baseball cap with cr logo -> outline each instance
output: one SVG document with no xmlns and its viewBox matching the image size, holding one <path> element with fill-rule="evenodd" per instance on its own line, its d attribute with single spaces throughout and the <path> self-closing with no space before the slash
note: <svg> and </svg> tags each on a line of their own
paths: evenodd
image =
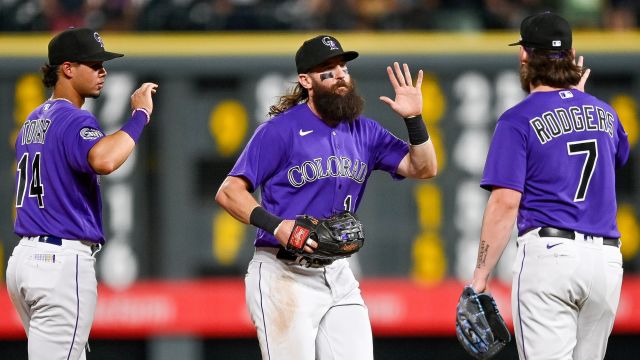
<svg viewBox="0 0 640 360">
<path fill-rule="evenodd" d="M 529 16 L 522 21 L 520 30 L 521 40 L 508 46 L 520 45 L 526 48 L 530 48 L 550 50 L 568 50 L 572 48 L 572 33 L 570 25 L 565 19 L 558 15 L 550 12 L 543 13 Z"/>
<path fill-rule="evenodd" d="M 299 74 L 304 73 L 332 58 L 340 56 L 346 61 L 351 61 L 360 55 L 354 51 L 344 51 L 338 40 L 334 37 L 329 35 L 319 35 L 304 42 L 297 52 L 295 58 L 297 70 Z"/>
<path fill-rule="evenodd" d="M 49 42 L 48 49 L 48 57 L 50 65 L 59 65 L 66 61 L 75 62 L 82 62 L 105 61 L 124 56 L 123 54 L 109 52 L 104 50 L 104 44 L 98 32 L 87 28 L 70 28 L 58 34 Z"/>
</svg>

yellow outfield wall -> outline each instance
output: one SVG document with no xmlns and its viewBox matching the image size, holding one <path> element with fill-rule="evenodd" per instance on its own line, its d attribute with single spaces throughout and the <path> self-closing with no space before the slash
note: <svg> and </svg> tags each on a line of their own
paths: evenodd
<svg viewBox="0 0 640 360">
<path fill-rule="evenodd" d="M 116 49 L 130 56 L 183 57 L 195 56 L 280 55 L 290 55 L 296 51 L 301 42 L 322 32 L 305 33 L 295 32 L 191 33 L 137 33 L 101 32 L 108 49 Z M 520 35 L 516 32 L 483 32 L 471 33 L 419 32 L 404 32 L 364 33 L 352 32 L 346 33 L 332 32 L 341 42 L 343 47 L 356 50 L 362 53 L 377 55 L 400 54 L 495 54 L 510 53 L 514 50 L 506 45 L 518 41 Z M 640 53 L 640 31 L 611 32 L 597 31 L 574 32 L 574 46 L 581 52 L 616 53 Z M 45 56 L 48 42 L 52 34 L 46 33 L 0 33 L 0 57 L 36 57 Z"/>
</svg>

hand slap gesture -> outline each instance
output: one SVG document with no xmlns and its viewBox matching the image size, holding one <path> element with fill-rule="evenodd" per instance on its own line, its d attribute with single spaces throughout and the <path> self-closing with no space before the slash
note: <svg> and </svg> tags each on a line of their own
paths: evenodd
<svg viewBox="0 0 640 360">
<path fill-rule="evenodd" d="M 417 81 L 414 87 L 408 64 L 403 64 L 404 75 L 397 61 L 393 63 L 394 70 L 388 65 L 387 71 L 391 85 L 393 86 L 395 93 L 395 100 L 391 100 L 388 96 L 380 96 L 379 99 L 387 104 L 397 113 L 404 118 L 422 114 L 422 98 L 421 87 L 423 76 L 423 71 L 419 69 Z"/>
</svg>

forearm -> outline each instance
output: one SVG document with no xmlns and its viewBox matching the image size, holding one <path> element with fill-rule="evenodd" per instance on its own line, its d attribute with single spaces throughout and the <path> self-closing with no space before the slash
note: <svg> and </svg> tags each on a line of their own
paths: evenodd
<svg viewBox="0 0 640 360">
<path fill-rule="evenodd" d="M 225 180 L 220 187 L 215 198 L 216 202 L 230 214 L 234 218 L 246 224 L 250 224 L 250 216 L 252 211 L 259 205 L 255 199 L 248 190 L 246 182 L 240 178 L 229 176 Z"/>
<path fill-rule="evenodd" d="M 126 160 L 129 157 L 135 146 L 135 143 L 129 135 L 122 131 L 118 131 L 115 133 L 102 138 L 89 150 L 88 159 L 89 163 L 96 173 L 103 175 L 109 174 L 119 168 Z"/>
<path fill-rule="evenodd" d="M 434 147 L 431 140 L 419 145 L 411 145 L 407 156 L 408 158 L 409 166 L 408 177 L 422 179 L 426 179 L 434 177 L 437 173 L 437 159 Z"/>
<path fill-rule="evenodd" d="M 481 233 L 481 237 L 478 249 L 476 267 L 474 271 L 474 281 L 471 283 L 475 284 L 478 280 L 486 283 L 491 273 L 497 264 L 509 240 L 511 231 L 512 228 L 507 229 L 507 227 L 497 223 L 493 223 L 491 224 L 483 224 L 483 229 Z"/>
<path fill-rule="evenodd" d="M 419 145 L 411 145 L 408 153 L 401 161 L 396 172 L 400 175 L 405 177 L 419 179 L 426 179 L 434 177 L 437 173 L 437 160 L 434 147 L 431 141 L 428 141 Z"/>
<path fill-rule="evenodd" d="M 248 191 L 249 185 L 243 178 L 232 176 L 228 176 L 220 187 L 215 198 L 216 202 L 232 216 L 236 219 L 246 224 L 250 224 L 274 234 L 281 245 L 286 246 L 288 237 L 292 230 L 294 221 L 288 220 L 283 220 L 261 208 L 257 202 Z"/>
<path fill-rule="evenodd" d="M 98 173 L 102 175 L 109 174 L 117 169 L 124 163 L 131 153 L 150 118 L 148 111 L 140 109 L 136 109 L 122 128 L 115 133 L 104 137 L 95 144 L 90 151 L 88 156 L 88 160 L 92 168 Z"/>
<path fill-rule="evenodd" d="M 507 189 L 499 189 L 493 191 L 488 202 L 484 215 L 481 233 L 476 266 L 473 277 L 472 285 L 476 290 L 481 292 L 485 289 L 487 280 L 495 267 L 508 243 L 517 215 L 520 197 L 520 193 Z"/>
<path fill-rule="evenodd" d="M 404 118 L 405 124 L 407 128 L 410 146 L 409 152 L 401 162 L 397 171 L 398 174 L 409 178 L 426 179 L 433 177 L 437 174 L 437 159 L 434 147 L 427 130 L 424 121 L 420 115 L 416 115 L 408 118 Z"/>
</svg>

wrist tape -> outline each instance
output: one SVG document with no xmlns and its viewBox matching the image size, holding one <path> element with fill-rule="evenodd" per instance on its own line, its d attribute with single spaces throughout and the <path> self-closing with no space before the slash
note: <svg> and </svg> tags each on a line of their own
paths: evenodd
<svg viewBox="0 0 640 360">
<path fill-rule="evenodd" d="M 425 124 L 423 120 L 421 115 L 417 115 L 409 118 L 404 118 L 405 124 L 407 126 L 409 138 L 410 145 L 419 145 L 424 143 L 429 140 L 429 135 Z"/>
<path fill-rule="evenodd" d="M 275 235 L 276 230 L 277 228 L 283 220 L 280 218 L 270 213 L 260 206 L 256 206 L 251 212 L 249 221 L 251 225 L 253 225 Z"/>
</svg>

